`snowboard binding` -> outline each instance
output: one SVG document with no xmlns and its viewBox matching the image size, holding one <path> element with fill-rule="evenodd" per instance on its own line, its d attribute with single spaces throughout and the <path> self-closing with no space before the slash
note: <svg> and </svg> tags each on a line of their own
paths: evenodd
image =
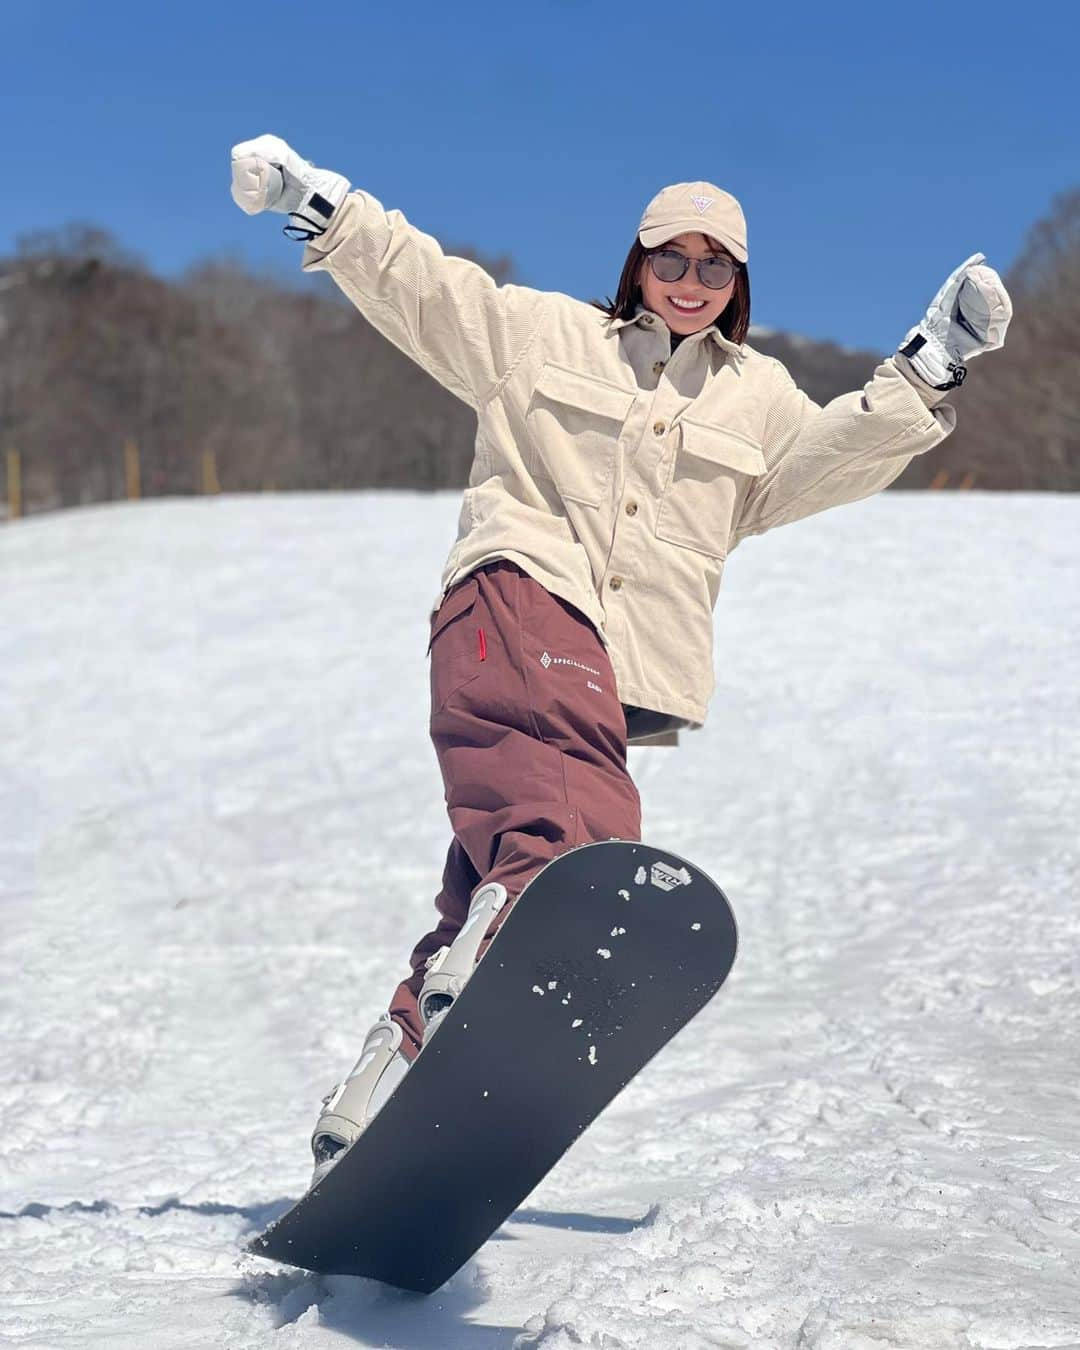
<svg viewBox="0 0 1080 1350">
<path fill-rule="evenodd" d="M 493 920 L 507 902 L 506 888 L 498 883 L 490 883 L 481 887 L 473 897 L 466 922 L 450 946 L 444 946 L 431 956 L 426 963 L 427 973 L 418 998 L 418 1008 L 426 1029 L 425 1038 L 457 998 L 476 966 L 478 950 Z"/>
<path fill-rule="evenodd" d="M 327 1094 L 310 1142 L 315 1164 L 310 1188 L 315 1188 L 353 1142 L 361 1135 L 396 1089 L 411 1065 L 401 1050 L 403 1029 L 385 1012 L 367 1034 L 359 1058 L 347 1078 Z M 425 1029 L 425 1045 L 475 969 L 478 950 L 493 919 L 507 902 L 506 888 L 497 882 L 483 885 L 472 898 L 468 918 L 451 945 L 442 948 L 427 961 L 427 972 L 417 1001 Z"/>
</svg>

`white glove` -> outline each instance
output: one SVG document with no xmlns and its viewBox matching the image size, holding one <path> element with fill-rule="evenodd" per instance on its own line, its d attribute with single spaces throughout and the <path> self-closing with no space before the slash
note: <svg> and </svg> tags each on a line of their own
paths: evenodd
<svg viewBox="0 0 1080 1350">
<path fill-rule="evenodd" d="M 250 215 L 267 210 L 290 215 L 290 222 L 283 232 L 291 238 L 307 240 L 323 234 L 334 211 L 349 191 L 350 182 L 339 174 L 317 168 L 303 159 L 281 138 L 271 135 L 263 135 L 234 146 L 231 153 L 232 173 L 231 193 L 238 206 Z"/>
<path fill-rule="evenodd" d="M 920 378 L 935 389 L 944 390 L 961 385 L 967 373 L 966 362 L 983 353 L 1003 346 L 1008 325 L 1013 313 L 1011 301 L 998 273 L 991 267 L 982 265 L 985 255 L 977 252 L 953 271 L 932 301 L 922 321 L 908 332 L 897 350 L 908 359 Z"/>
</svg>

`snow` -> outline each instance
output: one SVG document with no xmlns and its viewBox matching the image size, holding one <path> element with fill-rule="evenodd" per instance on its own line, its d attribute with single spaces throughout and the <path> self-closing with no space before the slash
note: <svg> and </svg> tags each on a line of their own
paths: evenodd
<svg viewBox="0 0 1080 1350">
<path fill-rule="evenodd" d="M 242 1243 L 304 1188 L 318 1101 L 352 1061 L 428 922 L 449 835 L 435 761 L 426 736 L 426 615 L 458 514 L 458 497 L 400 494 L 168 500 L 33 518 L 0 530 L 0 902 L 0 1343 L 25 1350 L 378 1346 L 449 1350 L 795 1347 L 819 1350 L 1080 1348 L 1080 622 L 1080 499 L 1048 495 L 890 494 L 748 543 L 731 559 L 719 608 L 716 695 L 707 727 L 678 748 L 632 751 L 648 837 L 720 879 L 740 920 L 741 955 L 725 990 L 611 1107 L 480 1254 L 429 1300 L 345 1277 L 320 1279 L 242 1254 Z"/>
</svg>

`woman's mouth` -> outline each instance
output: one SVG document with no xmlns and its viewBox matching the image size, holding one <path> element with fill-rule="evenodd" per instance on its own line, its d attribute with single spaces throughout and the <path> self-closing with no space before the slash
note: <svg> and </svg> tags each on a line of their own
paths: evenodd
<svg viewBox="0 0 1080 1350">
<path fill-rule="evenodd" d="M 691 314 L 705 308 L 706 301 L 685 301 L 672 296 L 668 298 L 669 302 L 680 312 Z"/>
</svg>

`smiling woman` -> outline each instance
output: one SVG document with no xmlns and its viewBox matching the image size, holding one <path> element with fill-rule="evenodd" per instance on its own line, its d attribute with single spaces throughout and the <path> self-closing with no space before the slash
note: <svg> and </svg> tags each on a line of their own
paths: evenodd
<svg viewBox="0 0 1080 1350">
<path fill-rule="evenodd" d="M 692 270 L 675 282 L 666 283 L 657 274 L 657 259 L 677 250 L 694 259 L 729 257 L 721 244 L 705 235 L 688 233 L 676 237 L 661 249 L 647 250 L 636 237 L 624 262 L 614 299 L 595 300 L 591 303 L 612 319 L 632 318 L 639 305 L 663 315 L 673 332 L 685 335 L 711 323 L 727 338 L 736 343 L 744 342 L 750 326 L 750 282 L 746 265 L 731 260 L 735 269 L 730 282 L 714 297 L 704 287 L 700 276 L 695 278 Z M 684 296 L 704 302 L 689 317 L 695 322 L 688 323 L 673 300 Z"/>
<path fill-rule="evenodd" d="M 740 265 L 706 236 L 699 233 L 687 233 L 677 237 L 660 249 L 650 251 L 640 277 L 643 302 L 651 310 L 666 317 L 674 333 L 684 336 L 717 319 L 723 313 L 732 297 Z"/>
<path fill-rule="evenodd" d="M 662 316 L 675 335 L 686 336 L 713 323 L 724 336 L 739 345 L 745 341 L 750 325 L 750 285 L 747 267 L 746 224 L 740 205 L 733 196 L 706 182 L 697 182 L 666 187 L 647 206 L 635 238 L 623 264 L 614 300 L 591 302 L 613 320 L 631 319 L 640 305 Z M 715 235 L 704 232 L 708 227 L 717 230 Z"/>
<path fill-rule="evenodd" d="M 433 991 L 459 990 L 526 883 L 554 856 L 583 843 L 640 837 L 640 802 L 627 765 L 627 744 L 663 729 L 701 726 L 713 691 L 713 615 L 727 554 L 744 538 L 878 491 L 951 430 L 956 416 L 940 399 L 962 377 L 963 357 L 1002 344 L 1008 301 L 992 269 L 962 265 L 937 295 L 926 318 L 865 385 L 822 408 L 796 387 L 785 367 L 746 344 L 750 315 L 746 222 L 736 198 L 705 181 L 670 185 L 647 205 L 612 302 L 587 304 L 565 294 L 497 284 L 474 262 L 444 254 L 436 241 L 339 175 L 315 169 L 278 138 L 264 136 L 233 149 L 233 196 L 244 210 L 288 213 L 290 234 L 306 239 L 304 269 L 327 271 L 376 329 L 476 411 L 477 446 L 457 537 L 446 563 L 430 621 L 431 727 L 453 832 L 436 906 L 440 922 L 417 945 L 384 1019 L 371 1031 L 349 1089 L 331 1099 L 313 1137 L 319 1176 L 366 1127 L 437 1024 L 427 1013 Z M 962 317 L 987 316 L 971 348 L 953 318 L 964 284 L 987 299 Z"/>
</svg>

